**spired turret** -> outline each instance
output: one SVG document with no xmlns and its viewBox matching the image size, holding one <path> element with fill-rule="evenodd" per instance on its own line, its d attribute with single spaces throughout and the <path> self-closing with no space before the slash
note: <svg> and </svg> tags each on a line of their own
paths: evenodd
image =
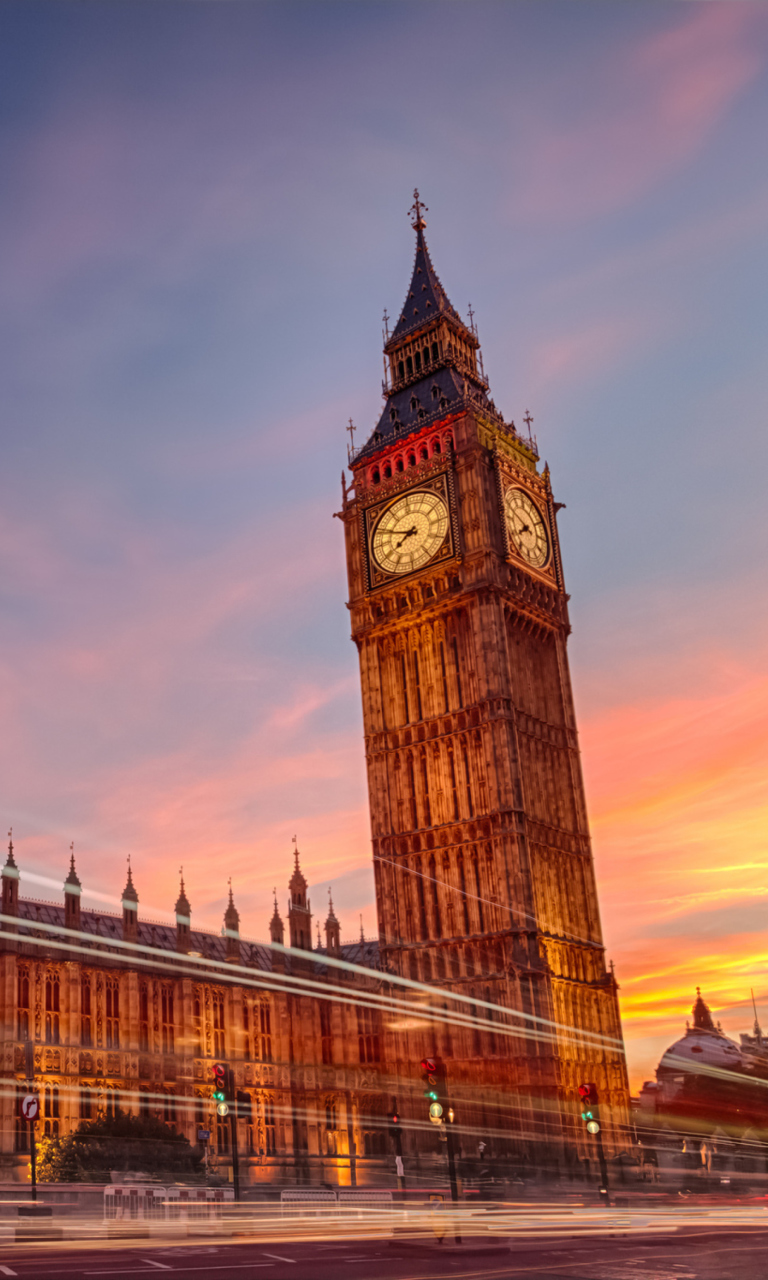
<svg viewBox="0 0 768 1280">
<path fill-rule="evenodd" d="M 14 859 L 14 849 L 11 830 L 9 834 L 9 840 L 7 860 L 2 870 L 2 916 L 18 917 L 19 871 Z M 11 922 L 4 920 L 2 924 L 5 933 L 15 933 L 18 928 Z"/>
<path fill-rule="evenodd" d="M 190 948 L 191 908 L 186 895 L 183 874 L 183 868 L 180 868 L 180 892 L 175 907 L 177 942 L 177 950 L 185 954 L 189 952 Z"/>
<path fill-rule="evenodd" d="M 138 896 L 132 880 L 132 874 L 130 854 L 128 860 L 128 870 L 127 881 L 122 900 L 123 914 L 123 940 L 134 942 L 138 940 Z"/>
<path fill-rule="evenodd" d="M 271 942 L 281 945 L 284 945 L 284 925 L 280 916 L 278 906 L 276 890 L 273 890 L 274 900 L 274 908 L 273 915 L 270 922 L 270 936 Z"/>
<path fill-rule="evenodd" d="M 71 853 L 70 867 L 68 875 L 64 883 L 65 905 L 65 928 L 79 931 L 81 927 L 81 919 L 80 914 L 82 887 L 76 872 L 73 847 L 73 842 L 70 847 Z"/>
<path fill-rule="evenodd" d="M 371 437 L 355 456 L 355 460 L 371 456 L 416 434 L 433 422 L 461 412 L 470 407 L 496 419 L 499 415 L 488 393 L 488 382 L 483 370 L 479 339 L 472 319 L 466 325 L 450 302 L 432 263 L 424 234 L 426 225 L 423 215 L 426 210 L 416 190 L 413 209 L 416 246 L 412 278 L 404 306 L 392 334 L 387 334 L 384 349 L 386 377 L 383 388 L 386 402 L 379 421 Z"/>
<path fill-rule="evenodd" d="M 334 912 L 331 890 L 329 886 L 328 894 L 329 900 L 329 912 L 325 923 L 326 945 L 326 951 L 329 956 L 338 957 L 341 955 L 340 937 L 340 924 Z"/>
<path fill-rule="evenodd" d="M 226 950 L 227 960 L 231 963 L 240 963 L 240 955 L 239 914 L 234 906 L 232 887 L 230 878 L 229 887 L 229 901 L 224 917 L 224 927 L 223 932 L 226 939 Z"/>
<path fill-rule="evenodd" d="M 298 848 L 294 837 L 294 846 L 295 867 L 289 884 L 290 894 L 289 917 L 290 948 L 308 951 L 312 951 L 312 918 L 310 904 L 307 895 L 307 882 L 300 869 Z"/>
</svg>

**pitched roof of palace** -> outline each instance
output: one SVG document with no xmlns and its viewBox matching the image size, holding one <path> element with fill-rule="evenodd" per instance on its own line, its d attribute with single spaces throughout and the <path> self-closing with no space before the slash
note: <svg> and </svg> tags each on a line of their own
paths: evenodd
<svg viewBox="0 0 768 1280">
<path fill-rule="evenodd" d="M 122 922 L 120 917 L 107 912 L 82 909 L 80 931 L 93 937 L 81 939 L 79 945 L 110 952 L 110 944 L 122 942 Z M 23 899 L 19 901 L 19 917 L 18 934 L 20 941 L 35 935 L 35 924 L 65 928 L 65 914 L 63 905 Z M 174 925 L 145 921 L 138 919 L 138 943 L 183 958 L 177 950 L 177 933 Z M 210 960 L 227 962 L 227 938 L 208 931 L 191 930 L 189 936 L 190 951 Z M 379 947 L 377 938 L 341 945 L 341 958 L 354 964 L 373 969 L 379 969 Z M 271 972 L 273 953 L 268 945 L 239 939 L 240 962 L 244 966 Z M 316 966 L 324 966 L 325 950 L 296 953 L 297 958 L 314 959 Z M 130 960 L 121 947 L 115 946 L 112 957 L 130 965 Z M 39 938 L 55 940 L 55 934 L 40 930 Z M 292 954 L 289 950 L 285 955 L 289 963 Z"/>
</svg>

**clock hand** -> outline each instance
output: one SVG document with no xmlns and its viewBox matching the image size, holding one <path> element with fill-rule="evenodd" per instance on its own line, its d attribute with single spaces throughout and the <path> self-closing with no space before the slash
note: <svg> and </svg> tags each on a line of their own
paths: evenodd
<svg viewBox="0 0 768 1280">
<path fill-rule="evenodd" d="M 412 526 L 404 535 L 401 539 L 396 545 L 396 549 L 399 549 L 407 538 L 416 534 L 417 530 L 415 526 Z"/>
</svg>

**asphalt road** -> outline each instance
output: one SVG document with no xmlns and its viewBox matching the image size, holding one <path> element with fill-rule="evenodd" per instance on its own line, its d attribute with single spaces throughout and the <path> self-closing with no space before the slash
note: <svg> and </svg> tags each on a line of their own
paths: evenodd
<svg viewBox="0 0 768 1280">
<path fill-rule="evenodd" d="M 718 1229 L 717 1233 L 686 1228 L 665 1236 L 639 1236 L 595 1239 L 518 1241 L 500 1246 L 468 1241 L 459 1248 L 452 1243 L 365 1241 L 263 1245 L 251 1242 L 122 1248 L 94 1245 L 85 1250 L 75 1246 L 5 1246 L 0 1252 L 0 1275 L 36 1280 L 95 1280 L 99 1277 L 161 1276 L 209 1280 L 336 1280 L 443 1280 L 448 1277 L 523 1280 L 765 1280 L 768 1275 L 768 1231 L 752 1228 Z"/>
</svg>

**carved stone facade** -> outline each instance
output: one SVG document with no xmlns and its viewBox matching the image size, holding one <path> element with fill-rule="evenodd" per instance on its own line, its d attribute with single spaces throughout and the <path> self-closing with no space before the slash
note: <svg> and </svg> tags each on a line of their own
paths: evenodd
<svg viewBox="0 0 768 1280">
<path fill-rule="evenodd" d="M 82 1121 L 120 1109 L 159 1115 L 195 1144 L 200 1130 L 209 1131 L 209 1168 L 225 1176 L 231 1164 L 231 1121 L 217 1120 L 213 1098 L 213 1062 L 223 1060 L 234 1068 L 236 1089 L 250 1100 L 251 1118 L 237 1121 L 241 1175 L 245 1180 L 370 1181 L 389 1149 L 386 1116 L 392 1100 L 383 1092 L 381 1013 L 358 1002 L 383 989 L 375 940 L 343 945 L 332 907 L 326 927 L 328 954 L 364 967 L 368 975 L 328 969 L 324 951 L 307 951 L 311 917 L 298 855 L 289 891 L 290 948 L 275 949 L 242 941 L 231 897 L 221 937 L 190 929 L 190 908 L 182 886 L 175 928 L 141 921 L 131 879 L 124 895 L 124 918 L 78 909 L 65 926 L 65 907 L 10 897 L 0 933 L 0 991 L 2 995 L 2 1071 L 0 1160 L 5 1177 L 28 1178 L 29 1132 L 19 1106 L 26 1091 L 26 1045 L 33 1044 L 34 1088 L 41 1098 L 37 1137 L 65 1135 Z M 3 874 L 3 887 L 19 882 L 12 847 Z M 283 927 L 275 906 L 272 937 Z"/>
</svg>

